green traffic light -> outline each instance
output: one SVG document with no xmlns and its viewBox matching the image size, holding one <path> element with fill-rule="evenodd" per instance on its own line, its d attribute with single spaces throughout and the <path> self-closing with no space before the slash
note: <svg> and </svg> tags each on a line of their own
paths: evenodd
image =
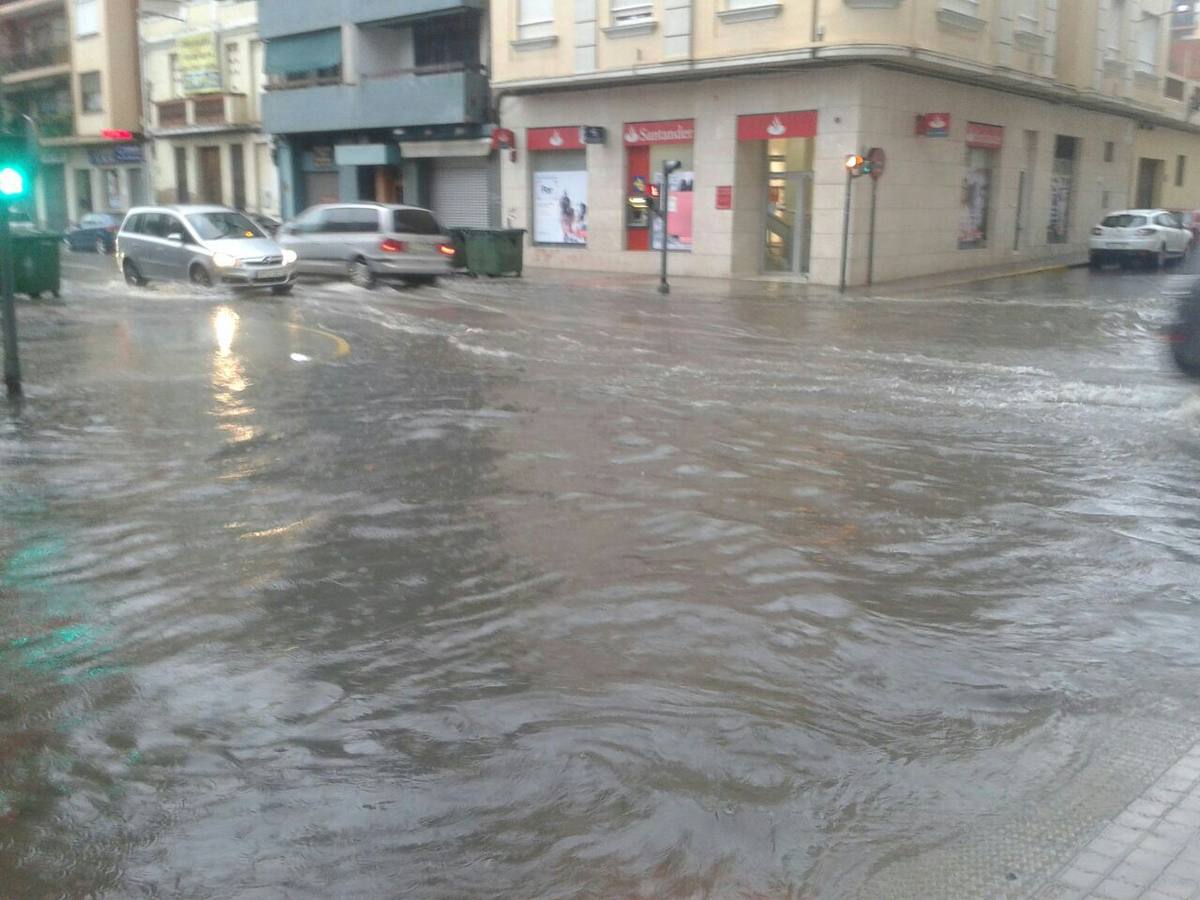
<svg viewBox="0 0 1200 900">
<path fill-rule="evenodd" d="M 25 192 L 25 177 L 20 170 L 11 166 L 0 167 L 0 196 L 11 197 L 22 196 Z"/>
</svg>

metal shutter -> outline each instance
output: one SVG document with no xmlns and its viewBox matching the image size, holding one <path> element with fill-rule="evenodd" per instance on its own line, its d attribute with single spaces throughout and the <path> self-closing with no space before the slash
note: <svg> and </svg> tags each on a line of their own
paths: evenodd
<svg viewBox="0 0 1200 900">
<path fill-rule="evenodd" d="M 488 161 L 486 157 L 474 158 L 446 158 L 434 160 L 432 175 L 432 210 L 444 226 L 488 227 L 490 202 Z"/>
</svg>

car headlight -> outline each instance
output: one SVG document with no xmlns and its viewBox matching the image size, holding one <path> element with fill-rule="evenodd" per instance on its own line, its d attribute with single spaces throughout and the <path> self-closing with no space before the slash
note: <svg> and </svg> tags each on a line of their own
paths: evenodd
<svg viewBox="0 0 1200 900">
<path fill-rule="evenodd" d="M 298 255 L 295 251 L 288 249 L 284 249 L 282 252 L 282 258 L 285 265 L 290 265 L 296 262 Z"/>
<path fill-rule="evenodd" d="M 232 268 L 241 266 L 241 260 L 225 253 L 215 253 L 212 258 L 215 266 L 219 268 Z"/>
</svg>

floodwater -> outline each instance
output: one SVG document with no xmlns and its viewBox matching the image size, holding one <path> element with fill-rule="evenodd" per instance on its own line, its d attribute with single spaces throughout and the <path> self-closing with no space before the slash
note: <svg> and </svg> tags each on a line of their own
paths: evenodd
<svg viewBox="0 0 1200 900">
<path fill-rule="evenodd" d="M 909 296 L 798 299 L 771 285 L 678 284 L 668 300 L 631 281 L 568 273 L 559 281 L 456 282 L 408 292 L 307 284 L 289 298 L 214 298 L 170 287 L 135 293 L 75 259 L 64 306 L 21 307 L 28 402 L 0 422 L 0 897 L 359 898 L 975 897 L 1023 894 L 1200 735 L 1197 564 L 1200 547 L 1200 396 L 1169 371 L 1157 332 L 1170 316 L 1160 280 L 1142 274 L 1073 272 Z"/>
</svg>

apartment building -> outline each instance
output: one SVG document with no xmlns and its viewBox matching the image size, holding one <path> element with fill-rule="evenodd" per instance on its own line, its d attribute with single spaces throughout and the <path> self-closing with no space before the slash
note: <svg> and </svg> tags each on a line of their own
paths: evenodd
<svg viewBox="0 0 1200 900">
<path fill-rule="evenodd" d="M 282 212 L 289 217 L 313 203 L 362 199 L 400 201 L 432 207 L 448 225 L 488 225 L 497 217 L 498 157 L 492 145 L 488 100 L 488 18 L 480 0 L 260 0 L 260 31 L 266 43 L 267 92 L 263 104 L 263 124 L 276 138 Z"/>
<path fill-rule="evenodd" d="M 1189 111 L 1196 87 L 1187 74 L 1167 71 L 1174 21 L 1168 0 L 501 0 L 492 6 L 492 76 L 500 122 L 514 133 L 517 152 L 501 160 L 503 219 L 529 231 L 528 260 L 535 265 L 654 272 L 656 248 L 666 239 L 678 274 L 799 278 L 832 285 L 840 279 L 844 203 L 849 189 L 848 281 L 859 285 L 868 279 L 872 192 L 875 196 L 873 278 L 878 280 L 1036 260 L 1082 260 L 1090 227 L 1104 211 L 1138 200 L 1140 168 L 1159 202 L 1200 207 L 1200 172 L 1175 188 L 1178 158 L 1200 159 L 1200 138 Z M 666 225 L 646 213 L 646 197 L 667 159 L 681 164 L 668 180 L 672 198 Z M 848 181 L 843 158 L 875 147 L 887 156 L 882 178 Z"/>
<path fill-rule="evenodd" d="M 9 115 L 28 116 L 37 126 L 41 148 L 35 215 L 50 227 L 59 229 L 90 211 L 119 211 L 146 199 L 146 161 L 141 144 L 135 141 L 117 142 L 105 137 L 103 132 L 140 131 L 140 95 L 135 12 L 136 0 L 0 0 L 0 96 Z"/>
<path fill-rule="evenodd" d="M 264 46 L 258 35 L 258 3 L 254 0 L 181 0 L 142 9 L 140 30 L 145 86 L 149 101 L 146 111 L 146 135 L 153 140 L 153 197 L 160 203 L 191 202 L 216 203 L 273 216 L 279 216 L 278 180 L 270 139 L 261 129 L 261 102 L 265 89 Z"/>
</svg>

